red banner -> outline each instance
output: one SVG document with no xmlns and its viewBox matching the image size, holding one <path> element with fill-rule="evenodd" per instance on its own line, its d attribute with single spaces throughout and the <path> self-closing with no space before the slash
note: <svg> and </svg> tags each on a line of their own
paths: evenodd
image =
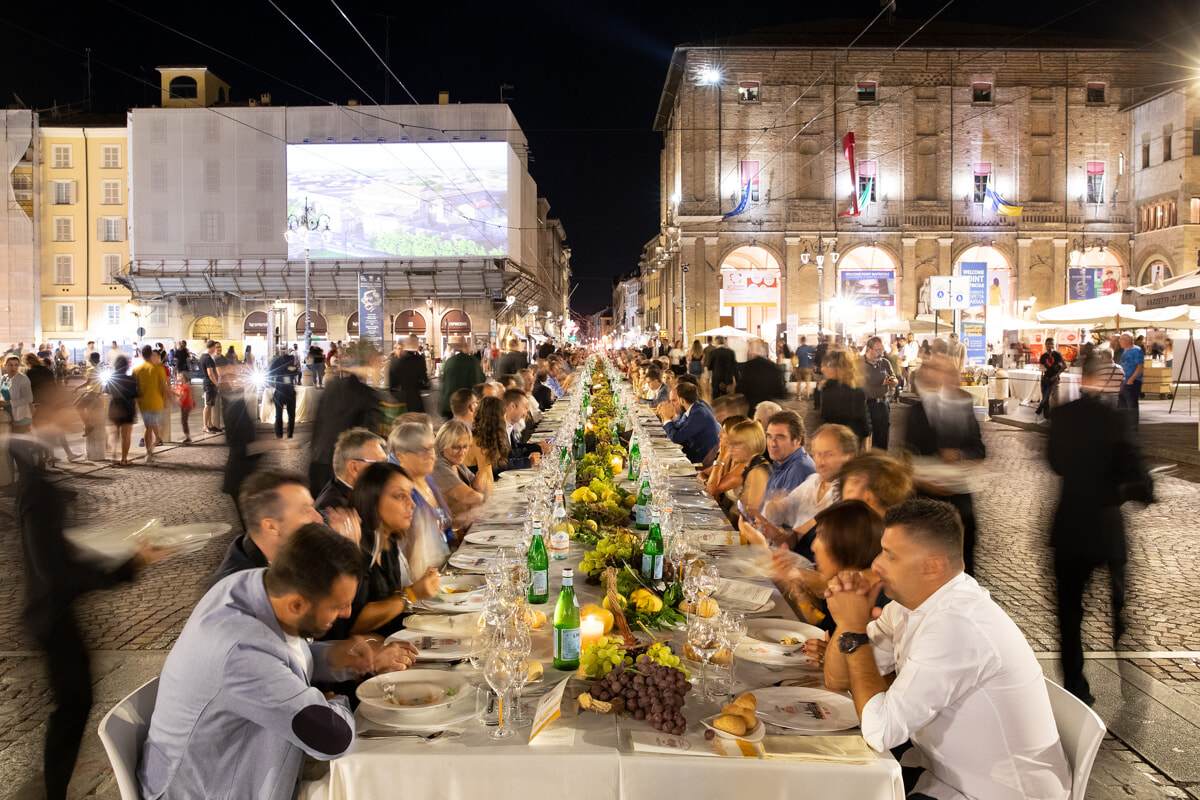
<svg viewBox="0 0 1200 800">
<path fill-rule="evenodd" d="M 856 172 L 854 148 L 855 144 L 854 136 L 853 132 L 849 132 L 844 136 L 843 143 L 844 155 L 848 162 L 851 180 L 851 184 L 853 188 L 851 196 L 852 202 L 852 209 L 844 212 L 840 212 L 838 216 L 859 216 L 861 212 L 859 205 L 858 194 L 858 181 Z"/>
</svg>

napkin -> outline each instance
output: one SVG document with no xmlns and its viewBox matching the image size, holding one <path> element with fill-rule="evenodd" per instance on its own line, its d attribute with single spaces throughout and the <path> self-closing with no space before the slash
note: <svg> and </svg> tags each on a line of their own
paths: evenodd
<svg viewBox="0 0 1200 800">
<path fill-rule="evenodd" d="M 765 758 L 852 764 L 873 764 L 876 760 L 876 754 L 860 735 L 817 736 L 801 735 L 766 735 L 761 742 Z"/>
<path fill-rule="evenodd" d="M 649 731 L 629 731 L 631 747 L 636 752 L 680 754 L 732 758 L 759 758 L 758 750 L 754 743 L 733 739 L 728 739 L 719 736 L 711 740 L 706 740 L 702 734 L 696 733 L 680 736 Z"/>
</svg>

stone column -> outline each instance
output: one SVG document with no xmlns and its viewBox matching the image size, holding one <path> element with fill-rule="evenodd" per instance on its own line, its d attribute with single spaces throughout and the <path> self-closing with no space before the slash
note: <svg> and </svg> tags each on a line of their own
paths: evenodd
<svg viewBox="0 0 1200 800">
<path fill-rule="evenodd" d="M 1018 256 L 1016 268 L 1016 280 L 1011 290 L 1014 312 L 1019 308 L 1018 303 L 1019 299 L 1029 295 L 1029 288 L 1031 284 L 1029 271 L 1031 264 L 1031 252 L 1032 238 L 1022 237 L 1017 239 L 1018 251 Z"/>
<path fill-rule="evenodd" d="M 915 270 L 917 261 L 915 250 L 918 239 L 914 237 L 901 237 L 902 246 L 900 263 L 898 267 L 899 291 L 897 317 L 901 319 L 908 319 L 909 309 L 913 310 L 913 319 L 915 314 L 918 288 Z"/>
<path fill-rule="evenodd" d="M 1053 290 L 1051 307 L 1062 305 L 1066 303 L 1067 253 L 1068 238 L 1053 238 L 1054 252 L 1053 275 Z"/>
</svg>

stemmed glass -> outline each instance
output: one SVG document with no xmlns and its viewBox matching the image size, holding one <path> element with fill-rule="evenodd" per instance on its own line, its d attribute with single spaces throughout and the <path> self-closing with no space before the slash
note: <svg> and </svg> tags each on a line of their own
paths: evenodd
<svg viewBox="0 0 1200 800">
<path fill-rule="evenodd" d="M 512 655 L 522 666 L 514 675 L 513 686 L 515 696 L 510 719 L 514 724 L 521 725 L 529 724 L 531 720 L 526 714 L 521 703 L 522 690 L 529 678 L 528 661 L 532 648 L 526 611 L 523 607 L 513 614 L 509 624 L 502 629 L 496 641 L 496 646 Z"/>
<path fill-rule="evenodd" d="M 701 663 L 701 671 L 699 687 L 699 693 L 705 697 L 709 696 L 709 689 L 707 669 L 712 657 L 725 646 L 725 642 L 721 622 L 718 616 L 707 617 L 694 613 L 688 615 L 688 624 L 687 635 L 688 643 L 696 653 Z"/>
<path fill-rule="evenodd" d="M 524 663 L 509 651 L 495 646 L 488 652 L 484 665 L 484 676 L 489 686 L 500 698 L 499 727 L 487 735 L 489 739 L 495 741 L 501 740 L 514 736 L 513 729 L 504 727 L 504 717 L 511 701 L 511 689 L 518 671 L 526 669 Z"/>
</svg>

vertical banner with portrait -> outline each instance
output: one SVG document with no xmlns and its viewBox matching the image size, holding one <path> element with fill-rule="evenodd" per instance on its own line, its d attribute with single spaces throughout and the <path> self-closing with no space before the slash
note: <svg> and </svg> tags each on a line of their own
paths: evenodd
<svg viewBox="0 0 1200 800">
<path fill-rule="evenodd" d="M 363 273 L 358 276 L 358 323 L 360 340 L 370 341 L 379 350 L 383 350 L 385 331 L 384 296 L 383 279 L 381 275 Z"/>
<path fill-rule="evenodd" d="M 967 348 L 967 363 L 971 365 L 983 365 L 986 359 L 986 325 L 988 306 L 988 277 L 987 262 L 978 261 L 974 262 L 962 261 L 959 265 L 959 276 L 967 280 L 968 290 L 968 307 L 959 312 L 959 332 L 960 340 Z"/>
</svg>

